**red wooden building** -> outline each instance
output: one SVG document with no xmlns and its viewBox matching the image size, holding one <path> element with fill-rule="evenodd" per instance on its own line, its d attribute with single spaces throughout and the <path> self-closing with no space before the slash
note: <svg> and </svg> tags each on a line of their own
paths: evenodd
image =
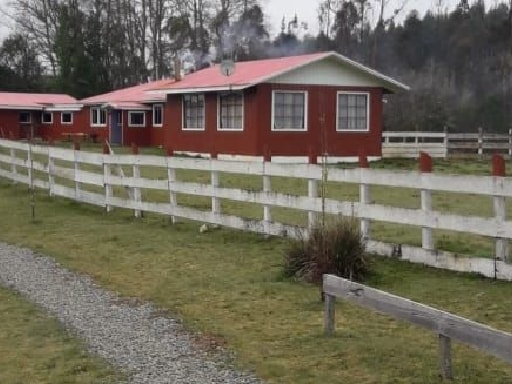
<svg viewBox="0 0 512 384">
<path fill-rule="evenodd" d="M 166 95 L 162 136 L 155 136 L 150 144 L 162 144 L 177 153 L 214 154 L 221 158 L 259 159 L 271 152 L 273 161 L 285 160 L 306 161 L 309 155 L 320 156 L 327 152 L 331 161 L 347 160 L 363 153 L 370 158 L 379 158 L 381 154 L 382 115 L 383 95 L 409 89 L 405 85 L 336 53 L 322 53 L 266 60 L 237 63 L 234 72 L 229 77 L 221 74 L 219 66 L 204 69 L 171 82 L 162 82 L 149 93 L 156 95 Z"/>
<path fill-rule="evenodd" d="M 162 133 L 164 124 L 163 104 L 165 100 L 165 95 L 147 93 L 149 89 L 172 83 L 169 79 L 147 83 L 132 87 L 117 90 L 104 94 L 91 97 L 81 100 L 84 106 L 82 113 L 82 125 L 76 128 L 85 132 L 89 135 L 108 140 L 113 144 L 129 145 L 135 143 L 139 146 L 159 145 L 163 144 L 163 137 Z"/>
<path fill-rule="evenodd" d="M 73 97 L 61 94 L 38 94 L 22 93 L 0 92 L 0 137 L 16 139 L 23 139 L 31 136 L 46 139 L 60 135 L 62 131 L 69 130 L 77 123 L 76 117 L 82 106 Z"/>
</svg>

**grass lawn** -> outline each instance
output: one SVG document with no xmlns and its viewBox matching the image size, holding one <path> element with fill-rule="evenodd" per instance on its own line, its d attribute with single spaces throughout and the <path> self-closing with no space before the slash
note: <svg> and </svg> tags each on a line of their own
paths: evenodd
<svg viewBox="0 0 512 384">
<path fill-rule="evenodd" d="M 167 218 L 150 214 L 136 221 L 130 212 L 117 210 L 108 215 L 99 209 L 59 199 L 51 199 L 39 193 L 36 200 L 37 223 L 31 223 L 27 188 L 0 181 L 0 240 L 20 244 L 53 256 L 62 264 L 72 269 L 89 274 L 101 284 L 124 295 L 150 300 L 163 309 L 183 318 L 187 326 L 224 340 L 228 348 L 237 353 L 237 365 L 252 370 L 269 383 L 291 384 L 324 383 L 435 383 L 440 381 L 437 375 L 437 338 L 433 333 L 345 303 L 337 303 L 337 336 L 329 340 L 323 337 L 322 312 L 318 288 L 284 279 L 281 274 L 282 255 L 287 241 L 280 239 L 265 239 L 257 235 L 220 229 L 200 235 L 198 223 L 183 222 L 171 227 Z M 512 331 L 511 285 L 474 276 L 457 274 L 391 260 L 376 258 L 374 262 L 375 273 L 369 282 L 372 286 L 447 310 L 504 330 Z M 512 383 L 512 367 L 494 358 L 454 342 L 454 371 L 457 383 Z"/>
<path fill-rule="evenodd" d="M 0 383 L 5 384 L 99 384 L 118 383 L 122 380 L 120 376 L 99 359 L 89 356 L 84 350 L 84 346 L 72 337 L 61 327 L 57 321 L 49 317 L 17 294 L 0 287 Z"/>
</svg>

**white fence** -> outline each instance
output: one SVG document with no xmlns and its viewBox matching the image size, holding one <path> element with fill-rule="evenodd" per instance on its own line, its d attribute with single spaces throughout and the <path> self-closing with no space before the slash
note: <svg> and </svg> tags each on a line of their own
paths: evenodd
<svg viewBox="0 0 512 384">
<path fill-rule="evenodd" d="M 272 221 L 272 207 L 288 208 L 308 213 L 308 226 L 312 225 L 320 212 L 360 218 L 363 233 L 368 239 L 369 250 L 378 254 L 397 257 L 414 262 L 423 263 L 434 267 L 467 272 L 474 272 L 501 279 L 512 280 L 512 265 L 508 264 L 508 243 L 512 236 L 512 221 L 507 221 L 505 199 L 512 196 L 512 179 L 503 177 L 448 175 L 364 169 L 345 169 L 329 168 L 326 177 L 328 182 L 358 184 L 360 192 L 359 201 L 342 201 L 319 197 L 318 187 L 324 176 L 322 166 L 310 164 L 279 164 L 267 162 L 241 162 L 140 155 L 107 155 L 34 145 L 0 139 L 0 178 L 44 188 L 53 196 L 60 196 L 103 207 L 109 211 L 114 207 L 134 210 L 136 217 L 143 211 L 169 215 L 174 219 L 183 218 L 266 234 L 293 236 L 297 235 L 297 227 Z M 488 258 L 464 257 L 435 249 L 433 232 L 438 229 L 462 232 L 493 238 L 496 244 L 496 254 Z M 460 216 L 432 210 L 432 191 L 480 195 L 493 200 L 495 217 Z M 370 239 L 372 220 L 422 228 L 422 247 L 384 243 Z M 421 209 L 410 209 L 370 203 L 371 185 L 416 189 L 421 193 Z M 223 213 L 221 199 L 261 205 L 263 220 L 253 220 Z M 272 191 L 271 177 L 299 178 L 308 182 L 308 196 L 289 195 Z M 263 189 L 249 190 L 221 187 L 220 179 L 225 174 L 237 174 L 261 177 Z M 211 175 L 209 184 L 179 181 L 176 176 L 177 169 L 206 171 Z M 207 197 L 211 200 L 210 210 L 206 211 L 178 204 L 177 194 Z M 141 191 L 158 191 L 168 197 L 159 201 L 143 198 Z M 163 177 L 153 178 L 140 176 L 152 169 L 166 169 Z M 133 169 L 129 177 L 117 171 L 122 167 Z M 124 188 L 131 193 L 119 193 Z"/>
<path fill-rule="evenodd" d="M 427 152 L 430 156 L 445 158 L 451 155 L 457 155 L 468 154 L 481 156 L 487 154 L 492 154 L 497 153 L 512 156 L 512 130 L 507 134 L 502 134 L 486 133 L 481 129 L 476 133 L 456 133 L 434 132 L 423 132 L 419 131 L 411 132 L 383 132 L 383 138 L 382 149 L 383 157 L 410 157 L 415 158 L 419 156 L 420 152 Z"/>
</svg>

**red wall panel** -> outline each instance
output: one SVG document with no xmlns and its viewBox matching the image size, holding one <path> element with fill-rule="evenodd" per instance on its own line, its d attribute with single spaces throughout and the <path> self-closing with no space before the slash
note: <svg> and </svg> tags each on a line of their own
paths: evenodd
<svg viewBox="0 0 512 384">
<path fill-rule="evenodd" d="M 176 151 L 249 155 L 264 155 L 267 150 L 278 156 L 304 156 L 310 154 L 320 155 L 325 151 L 332 156 L 357 156 L 361 153 L 371 156 L 381 156 L 382 106 L 382 88 L 366 88 L 270 84 L 262 84 L 244 91 L 244 130 L 240 132 L 217 131 L 217 93 L 205 94 L 205 104 L 206 122 L 204 131 L 182 131 L 182 95 L 169 95 L 164 110 L 164 134 L 165 146 Z M 276 132 L 271 130 L 272 90 L 299 90 L 308 92 L 308 111 L 307 132 Z M 370 130 L 365 132 L 336 132 L 337 91 L 355 91 L 368 92 L 370 96 Z"/>
</svg>

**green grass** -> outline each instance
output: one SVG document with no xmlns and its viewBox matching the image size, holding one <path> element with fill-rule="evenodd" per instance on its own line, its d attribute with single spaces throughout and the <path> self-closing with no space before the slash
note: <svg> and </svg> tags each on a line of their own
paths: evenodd
<svg viewBox="0 0 512 384">
<path fill-rule="evenodd" d="M 0 384 L 72 384 L 99 384 L 118 383 L 122 381 L 122 377 L 116 373 L 98 358 L 91 357 L 84 350 L 84 346 L 73 338 L 61 327 L 57 321 L 49 317 L 17 294 L 0 287 Z"/>
<path fill-rule="evenodd" d="M 163 309 L 183 318 L 187 326 L 225 340 L 227 347 L 237 352 L 237 363 L 240 367 L 253 370 L 268 382 L 284 384 L 331 383 L 437 383 L 437 340 L 435 334 L 346 303 L 337 303 L 337 336 L 328 340 L 322 336 L 322 309 L 318 288 L 284 279 L 281 272 L 282 258 L 287 242 L 281 239 L 266 239 L 253 234 L 224 230 L 199 233 L 199 224 L 186 222 L 170 227 L 167 218 L 149 214 L 140 220 L 133 220 L 131 212 L 118 210 L 107 215 L 102 210 L 59 199 L 37 196 L 37 223 L 31 223 L 26 187 L 4 185 L 0 188 L 0 240 L 29 247 L 53 256 L 65 266 L 90 275 L 106 288 L 118 291 L 123 295 L 150 300 Z M 509 283 L 492 281 L 475 276 L 452 273 L 386 259 L 374 259 L 374 273 L 369 282 L 372 286 L 456 313 L 501 329 L 512 331 L 512 312 Z M 455 343 L 453 354 L 456 383 L 506 383 L 512 381 L 512 367 L 483 353 Z"/>
</svg>

